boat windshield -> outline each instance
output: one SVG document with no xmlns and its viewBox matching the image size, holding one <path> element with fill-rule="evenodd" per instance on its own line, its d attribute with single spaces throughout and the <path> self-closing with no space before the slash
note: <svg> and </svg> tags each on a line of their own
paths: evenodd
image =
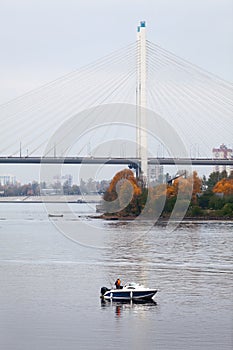
<svg viewBox="0 0 233 350">
<path fill-rule="evenodd" d="M 136 287 L 138 284 L 134 282 L 129 282 L 131 283 L 127 283 L 126 286 L 131 287 Z"/>
</svg>

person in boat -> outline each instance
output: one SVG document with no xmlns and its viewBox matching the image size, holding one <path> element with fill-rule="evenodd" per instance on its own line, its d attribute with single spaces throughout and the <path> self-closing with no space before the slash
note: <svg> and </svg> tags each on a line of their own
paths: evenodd
<svg viewBox="0 0 233 350">
<path fill-rule="evenodd" d="M 115 283 L 116 289 L 121 289 L 124 287 L 122 286 L 121 285 L 121 280 L 118 278 Z"/>
</svg>

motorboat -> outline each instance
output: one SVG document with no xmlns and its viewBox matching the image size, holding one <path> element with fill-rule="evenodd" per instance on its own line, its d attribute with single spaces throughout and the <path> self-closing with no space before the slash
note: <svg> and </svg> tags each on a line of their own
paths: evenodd
<svg viewBox="0 0 233 350">
<path fill-rule="evenodd" d="M 106 287 L 102 287 L 101 290 L 101 298 L 108 300 L 123 300 L 121 301 L 128 300 L 134 300 L 132 301 L 141 300 L 152 300 L 155 295 L 157 292 L 157 290 L 144 287 L 145 286 L 132 282 L 126 284 L 120 288 L 116 288 L 110 289 Z"/>
</svg>

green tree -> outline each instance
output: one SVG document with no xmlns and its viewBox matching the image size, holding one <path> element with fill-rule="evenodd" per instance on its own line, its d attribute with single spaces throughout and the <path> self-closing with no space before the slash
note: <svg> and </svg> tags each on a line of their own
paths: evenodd
<svg viewBox="0 0 233 350">
<path fill-rule="evenodd" d="M 195 217 L 202 216 L 203 213 L 201 209 L 198 205 L 194 205 L 190 210 L 190 212 L 191 216 Z"/>
<path fill-rule="evenodd" d="M 228 216 L 232 217 L 233 215 L 233 204 L 231 203 L 227 203 L 223 206 L 222 211 L 222 212 L 224 216 Z"/>
<path fill-rule="evenodd" d="M 207 209 L 209 207 L 209 203 L 211 198 L 213 195 L 214 194 L 210 191 L 207 191 L 202 194 L 202 195 L 198 197 L 198 205 L 203 209 Z"/>
<path fill-rule="evenodd" d="M 212 190 L 213 188 L 217 183 L 219 181 L 224 178 L 227 178 L 227 172 L 225 171 L 221 172 L 222 173 L 218 172 L 214 172 L 210 174 L 208 179 L 207 184 L 209 190 Z"/>
<path fill-rule="evenodd" d="M 223 205 L 224 207 L 225 202 L 226 201 L 222 198 L 218 196 L 214 195 L 210 198 L 209 203 L 209 208 L 212 209 L 217 210 L 222 209 Z"/>
</svg>

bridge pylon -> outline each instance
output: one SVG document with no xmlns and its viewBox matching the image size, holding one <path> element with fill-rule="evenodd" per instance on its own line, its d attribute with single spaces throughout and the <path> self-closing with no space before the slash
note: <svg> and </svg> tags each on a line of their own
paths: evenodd
<svg viewBox="0 0 233 350">
<path fill-rule="evenodd" d="M 141 160 L 140 175 L 145 183 L 147 182 L 148 164 L 147 146 L 146 117 L 146 103 L 147 105 L 146 96 L 146 92 L 147 70 L 147 63 L 146 40 L 146 21 L 141 21 L 137 29 L 137 88 L 136 92 L 137 98 L 136 105 L 137 103 L 137 133 L 136 137 L 137 149 L 137 158 Z"/>
</svg>

